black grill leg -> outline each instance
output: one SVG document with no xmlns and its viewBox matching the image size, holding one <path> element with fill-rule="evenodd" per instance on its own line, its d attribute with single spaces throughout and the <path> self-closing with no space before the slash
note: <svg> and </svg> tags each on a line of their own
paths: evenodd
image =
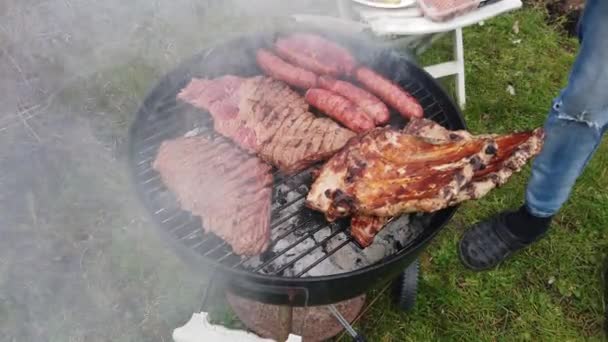
<svg viewBox="0 0 608 342">
<path fill-rule="evenodd" d="M 364 342 L 366 341 L 363 335 L 358 334 L 350 324 L 337 309 L 333 304 L 332 304 L 328 306 L 328 307 L 331 312 L 338 321 L 345 329 L 351 336 L 355 342 Z"/>
</svg>

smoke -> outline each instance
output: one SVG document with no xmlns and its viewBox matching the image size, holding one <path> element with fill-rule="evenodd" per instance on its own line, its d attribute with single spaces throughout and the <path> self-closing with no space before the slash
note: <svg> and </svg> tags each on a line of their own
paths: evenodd
<svg viewBox="0 0 608 342">
<path fill-rule="evenodd" d="M 220 39 L 226 35 L 266 28 L 272 24 L 271 19 L 294 13 L 305 13 L 330 14 L 335 11 L 333 2 L 308 0 L 304 1 L 248 0 L 224 1 L 215 0 L 207 1 L 178 0 L 170 1 L 133 0 L 128 2 L 117 0 L 98 2 L 87 0 L 49 0 L 29 1 L 9 0 L 5 8 L 0 27 L 5 52 L 10 52 L 11 48 L 17 48 L 13 57 L 26 65 L 46 65 L 61 68 L 69 80 L 76 76 L 85 76 L 96 70 L 119 64 L 133 57 L 139 57 L 157 67 L 164 68 L 193 52 L 202 48 L 208 42 Z"/>
<path fill-rule="evenodd" d="M 335 10 L 333 1 L 291 1 L 117 0 L 5 0 L 0 3 L 0 176 L 0 341 L 149 341 L 169 340 L 172 329 L 186 322 L 199 305 L 206 277 L 185 266 L 158 236 L 132 191 L 128 176 L 125 155 L 128 127 L 145 94 L 163 74 L 210 43 L 233 35 L 271 27 L 275 20 L 291 13 L 332 14 Z"/>
</svg>

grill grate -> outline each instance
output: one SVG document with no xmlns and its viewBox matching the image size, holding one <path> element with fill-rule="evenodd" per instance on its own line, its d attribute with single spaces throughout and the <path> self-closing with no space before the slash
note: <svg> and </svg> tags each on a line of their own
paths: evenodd
<svg viewBox="0 0 608 342">
<path fill-rule="evenodd" d="M 192 109 L 187 106 L 177 104 L 174 98 L 167 97 L 158 102 L 158 107 L 150 109 L 149 119 L 138 126 L 140 139 L 134 142 L 137 157 L 135 161 L 135 176 L 137 185 L 145 194 L 144 198 L 162 227 L 188 248 L 192 249 L 202 256 L 232 268 L 244 268 L 253 258 L 242 258 L 234 254 L 224 241 L 212 234 L 205 234 L 201 228 L 201 220 L 180 209 L 172 194 L 163 185 L 159 175 L 151 166 L 161 141 L 184 134 L 196 126 L 200 135 L 213 134 L 210 119 L 205 120 L 199 111 L 192 113 Z M 317 249 L 324 249 L 323 253 L 293 275 L 301 278 L 339 250 L 350 244 L 355 244 L 348 232 L 348 223 L 343 221 L 331 224 L 325 221 L 322 215 L 304 207 L 304 200 L 312 180 L 312 168 L 295 175 L 286 176 L 277 171 L 274 172 L 274 186 L 270 227 L 272 239 L 270 251 L 261 256 L 259 264 L 248 269 L 254 272 L 275 275 L 281 275 L 289 268 Z M 425 116 L 442 124 L 447 124 L 447 118 L 439 102 L 421 84 L 411 81 L 402 85 L 416 97 L 424 108 Z M 305 241 L 312 241 L 307 247 L 289 256 L 286 262 L 273 269 L 274 262 L 279 258 L 283 258 Z M 293 235 L 297 237 L 284 247 L 275 249 L 286 238 Z M 330 235 L 317 239 L 314 235 L 327 228 L 331 230 Z M 342 239 L 330 249 L 325 249 L 328 243 L 337 238 Z M 162 100 L 170 102 L 164 104 Z"/>
<path fill-rule="evenodd" d="M 135 185 L 144 204 L 164 231 L 171 235 L 172 239 L 214 264 L 235 269 L 245 269 L 252 272 L 270 275 L 285 275 L 286 271 L 298 263 L 304 265 L 287 276 L 299 278 L 309 276 L 329 258 L 336 255 L 350 245 L 356 252 L 357 248 L 348 231 L 348 222 L 344 220 L 329 224 L 321 214 L 304 207 L 304 200 L 312 181 L 311 168 L 296 175 L 287 176 L 275 171 L 273 188 L 271 220 L 271 249 L 260 257 L 244 258 L 234 254 L 229 245 L 213 234 L 205 234 L 201 227 L 201 220 L 180 209 L 174 196 L 163 184 L 158 173 L 152 169 L 151 164 L 162 141 L 177 137 L 197 127 L 199 135 L 214 135 L 210 115 L 176 100 L 176 95 L 192 77 L 216 77 L 224 74 L 255 75 L 260 73 L 253 61 L 247 64 L 246 60 L 253 60 L 249 47 L 240 45 L 238 53 L 233 47 L 212 49 L 194 58 L 167 76 L 147 97 L 131 130 L 131 160 Z M 449 128 L 461 128 L 462 123 L 450 103 L 446 103 L 444 93 L 428 90 L 426 77 L 411 76 L 407 63 L 391 54 L 387 59 L 370 49 L 352 49 L 367 56 L 357 56 L 362 60 L 372 60 L 380 64 L 376 69 L 394 71 L 394 78 L 420 102 L 427 117 Z M 421 232 L 412 230 L 405 243 L 397 248 L 398 252 L 407 249 Z M 405 121 L 393 112 L 390 124 L 401 128 Z M 433 215 L 424 215 L 417 219 L 425 222 Z M 312 252 L 323 251 L 318 257 L 311 258 Z M 261 42 L 252 42 L 254 50 Z M 277 260 L 283 261 L 277 266 Z"/>
</svg>

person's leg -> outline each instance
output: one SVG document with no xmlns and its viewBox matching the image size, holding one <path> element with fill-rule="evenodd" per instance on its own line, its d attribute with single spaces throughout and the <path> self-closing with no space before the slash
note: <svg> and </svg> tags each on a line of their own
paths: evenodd
<svg viewBox="0 0 608 342">
<path fill-rule="evenodd" d="M 532 173 L 526 192 L 526 203 L 530 213 L 539 217 L 550 217 L 558 211 L 568 198 L 576 180 L 582 172 L 601 141 L 604 128 L 608 122 L 608 1 L 598 0 L 588 0 L 588 7 L 583 16 L 580 28 L 581 48 L 570 75 L 567 86 L 555 101 L 545 127 L 546 136 L 543 151 L 534 161 Z"/>
<path fill-rule="evenodd" d="M 492 268 L 514 252 L 527 246 L 545 233 L 549 226 L 550 220 L 567 200 L 575 183 L 598 146 L 608 122 L 608 1 L 600 0 L 589 0 L 582 18 L 580 27 L 582 40 L 579 53 L 571 71 L 567 86 L 554 101 L 544 128 L 546 136 L 543 149 L 533 163 L 532 174 L 526 192 L 526 204 L 516 212 L 503 213 L 475 225 L 464 235 L 459 246 L 461 258 L 466 267 L 477 270 Z"/>
</svg>

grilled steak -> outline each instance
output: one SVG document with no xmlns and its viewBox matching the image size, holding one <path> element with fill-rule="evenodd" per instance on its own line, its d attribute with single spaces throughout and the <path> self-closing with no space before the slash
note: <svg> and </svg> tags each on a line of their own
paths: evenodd
<svg viewBox="0 0 608 342">
<path fill-rule="evenodd" d="M 194 79 L 178 94 L 179 98 L 197 107 L 208 110 L 214 119 L 214 129 L 221 134 L 228 137 L 247 150 L 257 153 L 261 158 L 277 167 L 285 173 L 294 173 L 300 171 L 317 162 L 328 158 L 345 145 L 355 134 L 327 118 L 318 118 L 308 110 L 308 105 L 303 98 L 283 82 L 266 77 L 241 78 L 234 76 L 224 76 L 213 80 Z"/>
<path fill-rule="evenodd" d="M 211 141 L 202 137 L 179 138 L 162 142 L 152 168 L 158 171 L 164 184 L 175 194 L 182 208 L 201 218 L 204 231 L 216 234 L 228 243 L 237 255 L 256 255 L 264 252 L 269 243 L 269 229 L 272 177 L 269 166 L 257 158 L 244 153 L 223 138 L 219 141 Z"/>
</svg>

